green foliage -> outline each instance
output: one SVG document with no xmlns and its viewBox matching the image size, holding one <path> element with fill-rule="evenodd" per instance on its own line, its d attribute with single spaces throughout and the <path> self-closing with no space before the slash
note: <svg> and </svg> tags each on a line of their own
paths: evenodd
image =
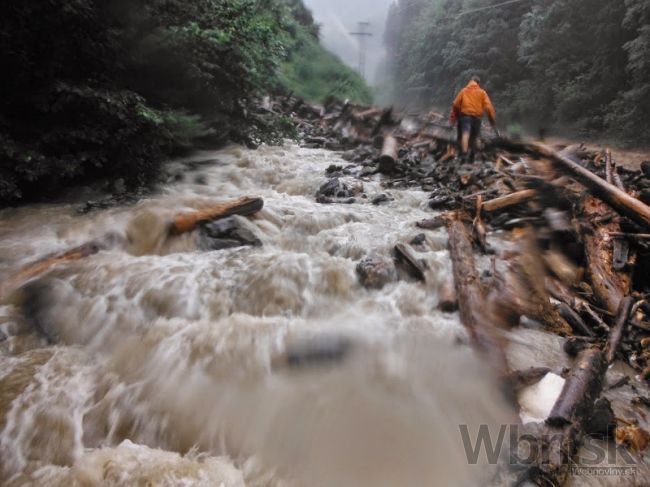
<svg viewBox="0 0 650 487">
<path fill-rule="evenodd" d="M 487 6 L 483 0 L 400 0 L 389 19 L 386 41 L 395 83 L 395 100 L 404 102 L 418 94 L 420 103 L 448 106 L 459 88 L 474 74 L 479 74 L 495 102 L 501 119 L 522 121 L 530 124 L 571 126 L 585 134 L 614 134 L 627 140 L 650 143 L 647 127 L 650 122 L 649 90 L 650 68 L 650 6 L 646 0 L 611 1 L 607 0 L 544 0 L 511 4 L 496 8 L 472 11 Z"/>
<path fill-rule="evenodd" d="M 298 44 L 295 51 L 289 60 L 282 65 L 280 76 L 280 83 L 284 90 L 309 101 L 320 102 L 332 96 L 342 100 L 347 99 L 353 102 L 364 104 L 372 103 L 372 93 L 361 76 L 353 70 L 344 65 L 340 59 L 322 47 L 314 37 L 301 32 L 298 36 Z"/>
<path fill-rule="evenodd" d="M 0 117 L 0 203 L 49 195 L 65 185 L 95 178 L 123 178 L 130 187 L 154 181 L 161 159 L 177 151 L 190 148 L 198 140 L 255 142 L 276 141 L 293 132 L 286 122 L 256 115 L 252 109 L 255 98 L 278 86 L 278 71 L 298 45 L 309 43 L 316 50 L 318 30 L 301 0 L 68 0 L 9 0 L 0 7 Z"/>
</svg>

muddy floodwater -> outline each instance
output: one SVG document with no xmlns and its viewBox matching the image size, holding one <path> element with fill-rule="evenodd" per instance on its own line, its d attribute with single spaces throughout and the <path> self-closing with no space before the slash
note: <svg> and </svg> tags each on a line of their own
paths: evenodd
<svg viewBox="0 0 650 487">
<path fill-rule="evenodd" d="M 367 290 L 360 284 L 354 268 L 368 255 L 391 258 L 395 243 L 408 243 L 421 232 L 412 223 L 431 216 L 425 192 L 382 189 L 378 175 L 362 180 L 363 191 L 352 204 L 319 205 L 314 198 L 330 164 L 348 165 L 334 153 L 288 145 L 253 151 L 234 147 L 171 163 L 168 170 L 179 177 L 139 204 L 79 214 L 81 202 L 7 209 L 0 212 L 0 280 L 6 280 L 29 262 L 112 234 L 114 245 L 84 259 L 61 264 L 4 294 L 0 306 L 0 483 L 6 485 L 47 485 L 366 486 L 489 485 L 495 472 L 482 457 L 477 465 L 469 465 L 459 426 L 475 431 L 484 423 L 498 432 L 500 425 L 516 422 L 519 412 L 506 405 L 493 378 L 469 347 L 457 314 L 437 311 L 439 290 L 453 279 L 445 231 L 426 232 L 426 241 L 415 249 L 427 265 L 425 284 L 405 277 L 378 290 Z M 262 196 L 265 208 L 252 218 L 235 217 L 236 223 L 252 233 L 262 245 L 221 250 L 207 250 L 201 231 L 170 237 L 167 229 L 174 215 L 242 196 Z M 511 369 L 546 365 L 558 371 L 570 364 L 559 338 L 531 328 L 508 333 Z M 527 395 L 529 417 L 547 398 L 541 389 Z M 632 393 L 627 386 L 612 394 L 618 414 Z M 607 484 L 621 479 L 572 478 L 574 485 Z M 370 200 L 385 192 L 390 200 L 377 207 Z"/>
</svg>

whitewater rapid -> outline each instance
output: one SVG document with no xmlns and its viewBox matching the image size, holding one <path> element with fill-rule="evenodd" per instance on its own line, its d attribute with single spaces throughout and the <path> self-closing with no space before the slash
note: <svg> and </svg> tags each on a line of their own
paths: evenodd
<svg viewBox="0 0 650 487">
<path fill-rule="evenodd" d="M 348 165 L 334 152 L 301 148 L 289 143 L 282 147 L 262 147 L 255 151 L 233 146 L 169 164 L 178 179 L 134 206 L 113 208 L 82 215 L 76 211 L 80 202 L 30 206 L 0 211 L 0 280 L 40 257 L 72 248 L 111 232 L 122 237 L 123 245 L 53 268 L 4 298 L 0 312 L 0 481 L 7 485 L 84 485 L 371 486 L 478 485 L 495 472 L 484 464 L 469 466 L 458 426 L 502 425 L 515 421 L 516 413 L 506 406 L 491 375 L 469 348 L 457 315 L 437 311 L 438 293 L 452 278 L 445 231 L 428 232 L 419 256 L 427 263 L 426 283 L 404 279 L 374 291 L 361 287 L 354 269 L 369 254 L 391 258 L 394 244 L 410 242 L 419 232 L 412 223 L 430 216 L 426 192 L 382 189 L 378 175 L 363 180 L 364 196 L 347 205 L 317 205 L 314 193 L 326 181 L 325 170 L 331 164 Z M 169 238 L 168 223 L 177 214 L 242 196 L 262 196 L 265 208 L 252 218 L 236 217 L 261 240 L 262 246 L 216 251 L 200 251 L 198 232 Z M 567 364 L 558 338 L 527 329 L 510 348 L 510 358 L 520 367 Z M 292 351 L 327 346 L 346 352 L 331 363 L 295 367 L 287 358 Z M 379 207 L 370 203 L 372 197 L 386 192 L 392 201 Z"/>
</svg>

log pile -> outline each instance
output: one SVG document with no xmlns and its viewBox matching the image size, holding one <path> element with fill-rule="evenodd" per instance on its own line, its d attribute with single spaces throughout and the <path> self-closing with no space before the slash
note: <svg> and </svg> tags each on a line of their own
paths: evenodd
<svg viewBox="0 0 650 487">
<path fill-rule="evenodd" d="M 559 485 L 566 480 L 571 462 L 586 435 L 593 434 L 594 416 L 613 418 L 608 401 L 601 397 L 608 365 L 620 359 L 632 368 L 643 382 L 650 379 L 650 162 L 643 165 L 640 172 L 617 166 L 610 151 L 591 150 L 583 146 L 554 147 L 493 137 L 486 140 L 474 162 L 462 162 L 456 155 L 455 132 L 443 124 L 441 116 L 431 115 L 398 119 L 392 110 L 369 109 L 331 102 L 316 110 L 298 112 L 297 119 L 309 115 L 301 123 L 306 146 L 338 149 L 350 165 L 331 168 L 327 177 L 352 176 L 362 181 L 376 177 L 387 190 L 413 188 L 428 192 L 432 217 L 414 224 L 426 231 L 438 231 L 447 227 L 455 284 L 453 303 L 441 303 L 441 309 L 458 310 L 471 342 L 503 376 L 519 377 L 523 372 L 509 370 L 499 330 L 531 324 L 566 338 L 565 350 L 575 358 L 574 366 L 567 372 L 565 387 L 546 422 L 538 432 L 540 457 L 525 470 L 525 480 L 537 485 Z M 492 253 L 493 267 L 487 279 L 479 279 L 473 253 Z M 619 423 L 619 433 L 612 435 L 626 441 L 635 425 Z M 496 239 L 513 243 L 498 253 L 489 243 Z M 403 248 L 398 248 L 398 256 L 403 259 Z M 548 444 L 547 438 L 562 439 Z M 609 424 L 599 430 L 609 432 Z M 510 383 L 516 389 L 517 379 Z"/>
</svg>

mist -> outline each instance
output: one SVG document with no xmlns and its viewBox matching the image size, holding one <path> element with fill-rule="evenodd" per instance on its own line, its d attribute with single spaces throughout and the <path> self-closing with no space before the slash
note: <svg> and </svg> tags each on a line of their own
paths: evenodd
<svg viewBox="0 0 650 487">
<path fill-rule="evenodd" d="M 393 0 L 305 0 L 305 5 L 312 10 L 315 18 L 321 27 L 321 40 L 323 45 L 341 58 L 344 63 L 353 68 L 358 70 L 359 64 L 359 38 L 349 33 L 358 31 L 357 23 L 361 21 L 371 23 L 365 30 L 373 35 L 367 39 L 367 48 L 365 78 L 371 84 L 376 85 L 381 77 L 380 70 L 385 54 L 383 43 L 383 37 L 388 9 Z"/>
</svg>

